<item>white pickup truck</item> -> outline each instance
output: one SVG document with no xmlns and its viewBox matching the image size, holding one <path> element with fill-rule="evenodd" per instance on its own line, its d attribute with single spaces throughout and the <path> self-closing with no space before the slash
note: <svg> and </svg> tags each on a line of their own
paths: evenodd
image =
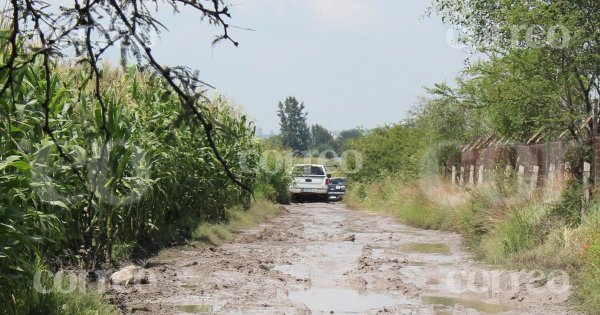
<svg viewBox="0 0 600 315">
<path fill-rule="evenodd" d="M 327 199 L 328 193 L 329 179 L 332 175 L 327 173 L 327 171 L 324 165 L 312 164 L 301 164 L 299 165 L 295 165 L 292 171 L 293 180 L 288 189 L 293 200 L 297 200 L 302 196 L 318 196 Z"/>
</svg>

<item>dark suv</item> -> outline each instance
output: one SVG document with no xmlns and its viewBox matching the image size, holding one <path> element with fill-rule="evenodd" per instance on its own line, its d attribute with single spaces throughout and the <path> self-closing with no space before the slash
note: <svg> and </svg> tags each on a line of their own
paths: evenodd
<svg viewBox="0 0 600 315">
<path fill-rule="evenodd" d="M 347 181 L 346 178 L 331 178 L 329 181 L 327 193 L 327 199 L 330 200 L 342 200 L 346 192 Z"/>
</svg>

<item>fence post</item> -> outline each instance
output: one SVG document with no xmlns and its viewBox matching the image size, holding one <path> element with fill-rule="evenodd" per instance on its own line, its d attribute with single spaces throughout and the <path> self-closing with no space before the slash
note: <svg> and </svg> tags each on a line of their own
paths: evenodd
<svg viewBox="0 0 600 315">
<path fill-rule="evenodd" d="M 591 176 L 592 188 L 598 188 L 600 185 L 600 167 L 598 167 L 598 162 L 600 158 L 600 151 L 598 147 L 599 146 L 598 139 L 598 121 L 599 101 L 597 98 L 594 102 L 593 107 L 592 132 L 591 131 L 592 137 L 592 151 L 591 172 Z"/>
<path fill-rule="evenodd" d="M 581 212 L 581 218 L 582 220 L 586 218 L 588 214 L 589 210 L 589 204 L 591 196 L 591 186 L 590 182 L 591 166 L 589 163 L 585 162 L 584 163 L 583 181 L 584 191 L 583 200 Z"/>
<path fill-rule="evenodd" d="M 457 178 L 455 177 L 457 176 L 456 171 L 456 166 L 453 165 L 452 167 L 451 174 L 451 182 L 453 185 L 457 185 L 458 183 L 456 181 Z"/>
</svg>

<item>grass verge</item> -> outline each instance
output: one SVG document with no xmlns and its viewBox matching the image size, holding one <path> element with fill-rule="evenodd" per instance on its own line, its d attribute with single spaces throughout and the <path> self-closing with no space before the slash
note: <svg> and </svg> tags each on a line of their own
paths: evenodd
<svg viewBox="0 0 600 315">
<path fill-rule="evenodd" d="M 234 240 L 234 233 L 254 227 L 275 217 L 281 212 L 280 206 L 266 200 L 259 199 L 247 210 L 238 207 L 227 210 L 227 215 L 229 219 L 227 223 L 202 223 L 195 229 L 192 235 L 194 240 L 206 242 L 216 245 L 230 242 Z"/>
<path fill-rule="evenodd" d="M 600 314 L 600 202 L 593 203 L 586 218 L 579 217 L 580 204 L 575 201 L 573 187 L 568 186 L 553 192 L 529 191 L 522 189 L 506 190 L 496 185 L 469 190 L 446 183 L 436 178 L 424 179 L 409 185 L 399 180 L 388 178 L 378 182 L 366 184 L 356 183 L 350 190 L 345 200 L 349 207 L 360 210 L 368 210 L 392 215 L 405 224 L 421 228 L 458 232 L 464 237 L 466 246 L 479 259 L 489 264 L 504 268 L 525 269 L 560 270 L 567 271 L 576 287 L 572 298 L 578 309 L 593 314 Z"/>
</svg>

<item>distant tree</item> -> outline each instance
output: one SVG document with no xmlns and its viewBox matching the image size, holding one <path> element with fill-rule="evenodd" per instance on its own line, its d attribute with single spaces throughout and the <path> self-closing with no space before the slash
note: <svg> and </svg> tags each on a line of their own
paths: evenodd
<svg viewBox="0 0 600 315">
<path fill-rule="evenodd" d="M 490 129 L 490 122 L 486 110 L 475 106 L 471 106 L 462 101 L 456 91 L 454 90 L 445 83 L 436 84 L 433 88 L 428 88 L 427 91 L 431 94 L 432 98 L 421 98 L 410 112 L 406 123 L 418 129 L 432 142 L 450 142 L 467 143 L 477 138 L 496 133 Z"/>
<path fill-rule="evenodd" d="M 336 154 L 335 153 L 335 141 L 333 136 L 331 132 L 321 125 L 316 124 L 311 126 L 310 130 L 311 134 L 311 148 L 313 156 L 321 156 L 324 152 L 326 158 L 334 158 Z"/>
<path fill-rule="evenodd" d="M 312 125 L 310 129 L 313 147 L 318 147 L 323 145 L 327 145 L 331 146 L 334 141 L 333 134 L 332 136 L 331 132 L 321 125 L 317 124 L 313 125 Z"/>
<path fill-rule="evenodd" d="M 268 149 L 282 149 L 283 147 L 282 139 L 281 135 L 274 135 L 267 138 L 262 139 L 261 142 L 264 147 Z"/>
<path fill-rule="evenodd" d="M 278 109 L 278 115 L 280 119 L 281 136 L 282 142 L 284 146 L 293 150 L 298 153 L 300 153 L 308 150 L 311 142 L 309 129 L 307 123 L 307 113 L 304 112 L 304 104 L 297 101 L 295 97 L 286 97 L 286 99 L 284 103 L 279 102 Z"/>
<path fill-rule="evenodd" d="M 404 180 L 408 181 L 416 179 L 419 175 L 423 155 L 427 150 L 427 139 L 424 138 L 421 131 L 409 125 L 403 124 L 394 125 L 377 128 L 364 133 L 365 134 L 348 142 L 349 148 L 360 152 L 362 161 L 362 166 L 357 173 L 348 175 L 353 179 L 359 181 L 367 181 L 380 179 L 391 175 Z M 347 162 L 350 169 L 357 168 L 355 156 L 350 155 Z"/>
<path fill-rule="evenodd" d="M 341 131 L 340 133 L 335 140 L 335 144 L 336 152 L 340 155 L 346 150 L 348 149 L 348 145 L 350 140 L 355 139 L 363 135 L 363 131 L 360 129 L 354 128 L 356 129 L 352 129 Z"/>
</svg>

